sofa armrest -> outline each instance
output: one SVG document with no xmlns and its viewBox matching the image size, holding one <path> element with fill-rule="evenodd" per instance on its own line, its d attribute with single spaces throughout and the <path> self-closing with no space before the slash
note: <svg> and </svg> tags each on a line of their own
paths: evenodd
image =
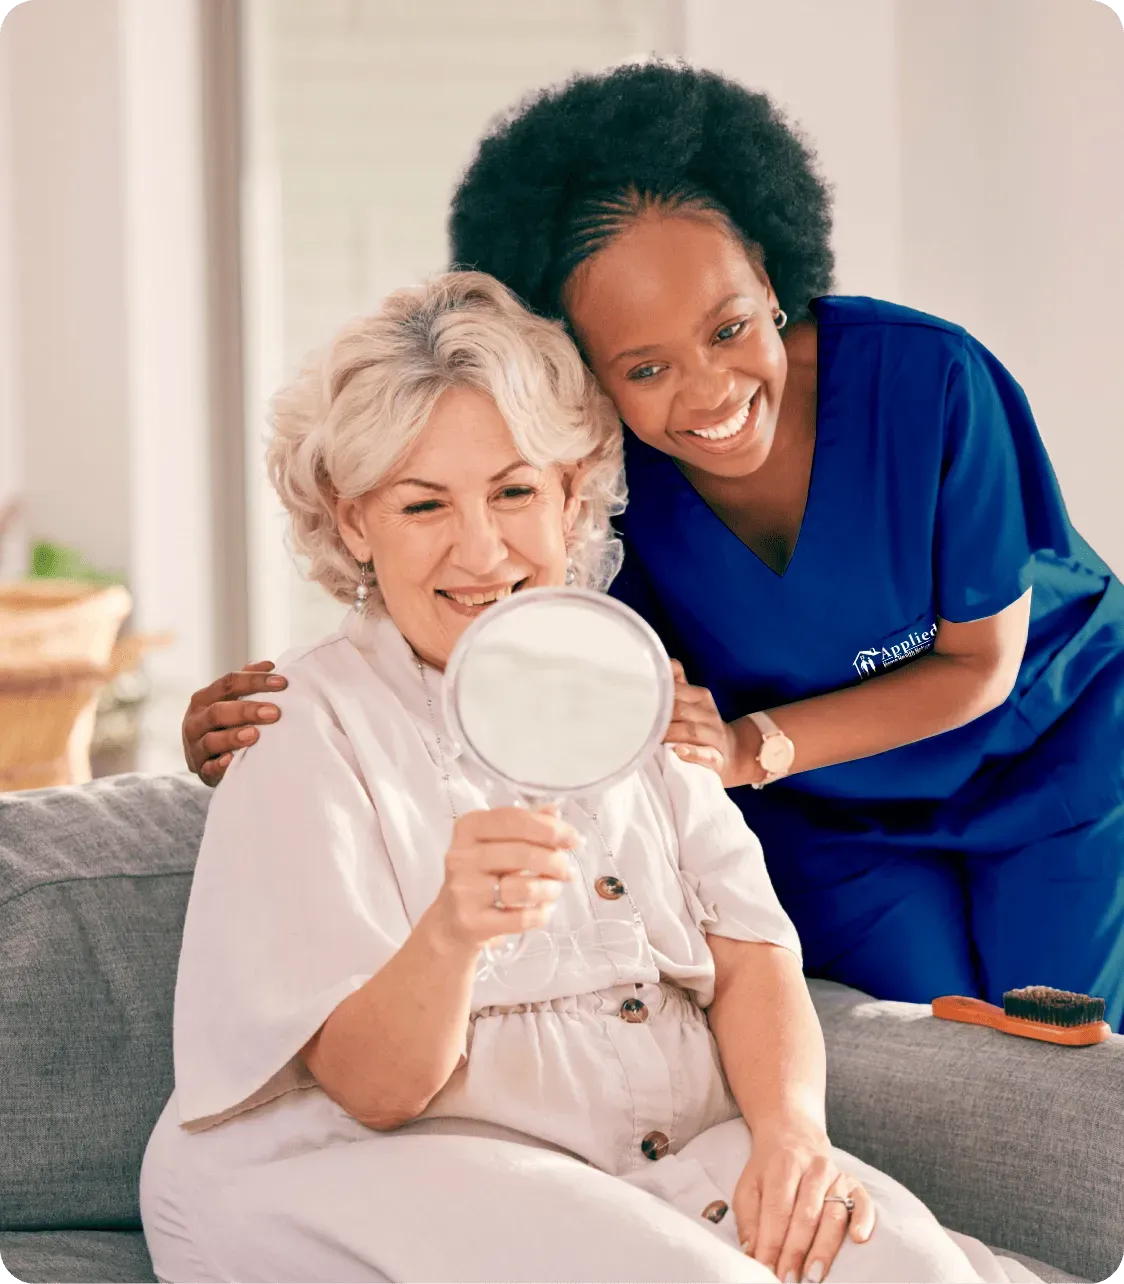
<svg viewBox="0 0 1124 1284">
<path fill-rule="evenodd" d="M 917 1194 L 945 1226 L 977 1237 L 990 1246 L 1012 1249 L 1098 1282 L 1117 1270 L 1124 1255 L 1124 1036 L 1087 1048 L 1066 1048 L 933 1017 L 928 1005 L 878 1001 L 834 982 L 810 980 L 809 987 L 824 1031 L 828 1061 L 828 1126 L 833 1143 L 888 1173 Z"/>
</svg>

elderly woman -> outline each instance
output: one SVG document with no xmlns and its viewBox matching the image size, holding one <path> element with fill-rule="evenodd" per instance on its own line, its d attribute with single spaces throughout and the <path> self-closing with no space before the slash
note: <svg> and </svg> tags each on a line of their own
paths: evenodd
<svg viewBox="0 0 1124 1284">
<path fill-rule="evenodd" d="M 629 779 L 558 814 L 521 809 L 459 754 L 442 721 L 441 672 L 459 635 L 491 602 L 534 585 L 604 585 L 616 563 L 607 520 L 621 499 L 617 421 L 560 327 L 527 314 L 496 281 L 466 273 L 393 295 L 378 314 L 352 325 L 276 403 L 269 468 L 313 577 L 340 599 L 357 601 L 341 632 L 289 658 L 279 727 L 235 760 L 211 807 L 186 921 L 175 1008 L 175 1090 L 146 1151 L 141 1190 L 145 1230 L 161 1280 L 749 1280 L 788 1279 L 955 1281 L 1028 1278 L 972 1240 L 954 1238 L 899 1184 L 831 1147 L 824 1126 L 824 1045 L 801 973 L 798 937 L 769 885 L 759 845 L 713 773 L 663 750 Z M 531 979 L 518 962 L 480 965 L 488 939 L 548 925 L 560 947 L 554 972 Z"/>
</svg>

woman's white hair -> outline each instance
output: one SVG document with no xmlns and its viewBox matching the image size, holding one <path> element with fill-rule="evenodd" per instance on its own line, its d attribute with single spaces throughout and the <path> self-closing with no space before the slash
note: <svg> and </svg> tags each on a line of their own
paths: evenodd
<svg viewBox="0 0 1124 1284">
<path fill-rule="evenodd" d="M 499 281 L 482 273 L 452 271 L 423 286 L 392 292 L 375 314 L 354 320 L 272 400 L 268 474 L 290 517 L 292 551 L 309 559 L 308 575 L 341 601 L 351 601 L 364 573 L 343 542 L 336 522 L 335 499 L 359 497 L 375 489 L 416 441 L 443 391 L 468 387 L 492 397 L 508 425 L 519 455 L 534 467 L 584 464 L 579 490 L 582 503 L 567 545 L 575 584 L 604 591 L 620 567 L 621 549 L 610 529 L 610 518 L 624 509 L 625 495 L 619 419 L 560 325 L 529 313 Z"/>
</svg>

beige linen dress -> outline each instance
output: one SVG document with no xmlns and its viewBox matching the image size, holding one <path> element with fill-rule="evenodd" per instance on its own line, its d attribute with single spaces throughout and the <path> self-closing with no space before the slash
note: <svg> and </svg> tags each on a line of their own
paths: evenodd
<svg viewBox="0 0 1124 1284">
<path fill-rule="evenodd" d="M 476 770 L 444 731 L 438 672 L 427 671 L 440 748 L 413 653 L 388 617 L 350 615 L 340 633 L 285 660 L 284 719 L 236 758 L 213 799 L 188 908 L 175 1002 L 175 1090 L 148 1144 L 141 1179 L 142 1216 L 157 1275 L 162 1281 L 555 1281 L 767 1280 L 774 1277 L 739 1250 L 731 1194 L 751 1149 L 749 1135 L 726 1084 L 704 1014 L 715 982 L 706 933 L 800 950 L 798 939 L 768 880 L 759 845 L 713 773 L 661 750 L 633 777 L 562 811 L 585 839 L 540 950 L 478 973 L 461 1065 L 419 1120 L 387 1134 L 371 1131 L 350 1117 L 318 1087 L 296 1054 L 336 1007 L 393 956 L 440 888 L 453 820 L 443 770 L 458 814 L 515 801 Z M 864 1182 L 878 1205 L 879 1225 L 867 1245 L 843 1244 L 829 1281 L 997 1281 L 1035 1278 L 972 1240 L 947 1233 L 907 1189 L 853 1157 L 837 1151 L 837 1162 Z"/>
</svg>

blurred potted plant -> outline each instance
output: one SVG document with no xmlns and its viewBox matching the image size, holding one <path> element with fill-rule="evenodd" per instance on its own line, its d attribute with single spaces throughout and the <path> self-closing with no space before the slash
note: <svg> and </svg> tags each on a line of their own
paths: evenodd
<svg viewBox="0 0 1124 1284">
<path fill-rule="evenodd" d="M 92 776 L 99 777 L 137 770 L 141 721 L 145 704 L 151 692 L 151 683 L 143 668 L 143 658 L 149 651 L 170 644 L 171 634 L 138 633 L 131 631 L 131 620 L 126 620 L 109 661 L 109 680 L 99 695 L 90 753 Z M 127 587 L 125 577 L 102 571 L 91 565 L 75 549 L 45 541 L 38 541 L 32 546 L 30 576 L 34 579 L 63 579 L 101 585 L 119 584 Z"/>
<path fill-rule="evenodd" d="M 98 692 L 89 739 L 89 772 L 96 777 L 136 769 L 141 716 L 150 687 L 141 663 L 147 652 L 172 640 L 168 634 L 139 634 L 131 631 L 126 617 L 110 649 L 85 676 L 85 690 Z M 7 606 L 10 620 L 29 619 L 27 612 L 41 605 L 81 603 L 85 591 L 94 599 L 110 602 L 128 590 L 123 576 L 102 571 L 89 563 L 76 550 L 47 540 L 33 544 L 27 578 L 8 584 L 0 598 L 0 608 Z M 13 523 L 14 505 L 0 519 L 0 544 Z M 37 698 L 43 698 L 41 674 L 37 679 Z M 125 612 L 131 611 L 131 602 L 122 597 Z M 35 716 L 42 722 L 45 711 L 38 709 Z M 75 700 L 82 688 L 76 687 Z"/>
</svg>

